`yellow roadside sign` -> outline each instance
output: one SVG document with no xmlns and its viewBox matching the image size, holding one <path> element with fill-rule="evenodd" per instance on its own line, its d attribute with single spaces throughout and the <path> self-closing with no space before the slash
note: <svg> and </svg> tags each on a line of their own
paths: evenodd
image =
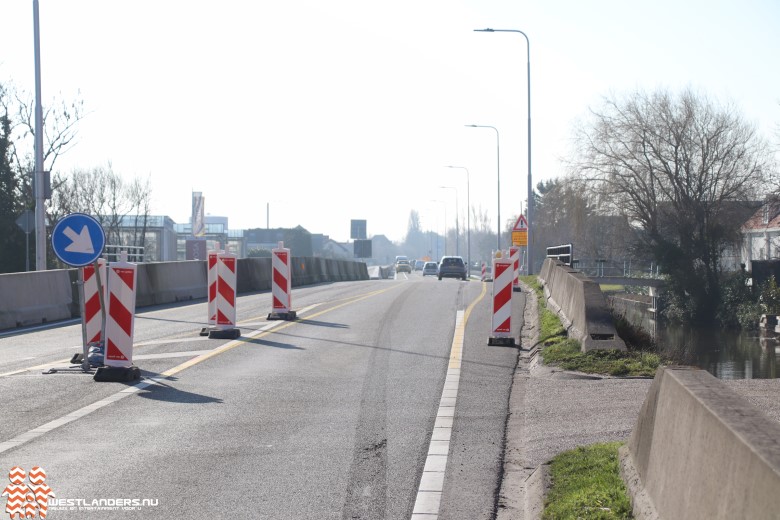
<svg viewBox="0 0 780 520">
<path fill-rule="evenodd" d="M 528 242 L 528 234 L 527 229 L 523 230 L 512 230 L 512 242 L 514 246 L 527 246 Z"/>
</svg>

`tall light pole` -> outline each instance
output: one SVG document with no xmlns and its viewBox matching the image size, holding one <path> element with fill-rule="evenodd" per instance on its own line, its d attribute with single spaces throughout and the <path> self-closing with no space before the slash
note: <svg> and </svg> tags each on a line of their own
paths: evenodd
<svg viewBox="0 0 780 520">
<path fill-rule="evenodd" d="M 33 0 L 34 45 L 35 91 L 36 102 L 35 109 L 35 121 L 34 152 L 35 156 L 34 169 L 35 202 L 36 270 L 41 271 L 46 269 L 46 241 L 44 176 L 43 155 L 43 140 L 41 94 L 40 48 L 39 13 L 38 0 Z"/>
<path fill-rule="evenodd" d="M 497 148 L 497 189 L 498 193 L 497 208 L 497 217 L 498 221 L 497 228 L 497 251 L 501 251 L 501 228 L 500 205 L 500 144 L 499 131 L 495 127 L 487 125 L 478 125 L 473 124 L 464 126 L 475 128 L 491 128 L 496 132 Z"/>
<path fill-rule="evenodd" d="M 446 202 L 439 200 L 431 199 L 431 202 L 442 203 L 444 210 L 444 252 L 443 256 L 447 256 L 447 251 L 446 244 L 447 240 L 446 223 L 447 219 L 446 212 Z M 437 235 L 437 255 L 438 258 L 438 245 L 439 240 Z M 438 221 L 438 214 L 437 216 L 437 223 Z M 440 260 L 437 258 L 437 262 Z M 437 234 L 438 236 L 438 229 Z"/>
<path fill-rule="evenodd" d="M 485 29 L 476 29 L 475 32 L 509 32 L 521 34 L 525 38 L 527 46 L 527 110 L 528 116 L 527 120 L 528 146 L 528 172 L 527 176 L 528 206 L 527 216 L 528 224 L 528 242 L 526 250 L 527 254 L 528 274 L 532 274 L 532 235 L 534 227 L 532 218 L 534 205 L 533 198 L 532 176 L 531 163 L 531 86 L 530 63 L 530 41 L 527 35 L 523 31 L 511 29 L 495 29 L 487 28 Z"/>
<path fill-rule="evenodd" d="M 470 244 L 470 188 L 469 171 L 466 167 L 458 166 L 451 166 L 445 166 L 448 168 L 453 168 L 462 169 L 466 171 L 467 179 L 467 259 L 469 267 L 469 274 L 471 267 Z"/>
<path fill-rule="evenodd" d="M 440 186 L 441 189 L 451 189 L 455 190 L 455 205 L 456 227 L 456 255 L 459 256 L 459 233 L 458 210 L 458 192 L 456 187 L 448 186 Z"/>
</svg>

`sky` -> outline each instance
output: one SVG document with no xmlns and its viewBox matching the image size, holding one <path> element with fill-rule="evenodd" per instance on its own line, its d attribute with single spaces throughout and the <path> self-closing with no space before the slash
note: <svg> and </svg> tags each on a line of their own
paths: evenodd
<svg viewBox="0 0 780 520">
<path fill-rule="evenodd" d="M 347 242 L 352 218 L 366 220 L 369 236 L 384 235 L 398 243 L 406 235 L 411 210 L 419 211 L 424 232 L 455 227 L 455 214 L 465 226 L 467 202 L 488 216 L 495 230 L 499 199 L 502 222 L 522 212 L 528 195 L 528 50 L 522 34 L 474 32 L 483 28 L 521 30 L 530 39 L 531 169 L 532 183 L 564 176 L 573 128 L 607 96 L 637 91 L 695 89 L 721 104 L 731 103 L 775 146 L 780 140 L 780 3 L 775 0 L 558 0 L 394 0 L 297 0 L 248 2 L 237 0 L 40 0 L 42 103 L 82 98 L 86 114 L 78 126 L 77 144 L 56 161 L 60 173 L 110 164 L 124 178 L 151 179 L 153 214 L 170 216 L 177 224 L 190 222 L 192 191 L 204 193 L 206 215 L 227 216 L 230 229 L 298 226 Z M 19 90 L 34 93 L 33 0 L 3 0 L 0 36 L 0 82 L 11 82 Z"/>
</svg>

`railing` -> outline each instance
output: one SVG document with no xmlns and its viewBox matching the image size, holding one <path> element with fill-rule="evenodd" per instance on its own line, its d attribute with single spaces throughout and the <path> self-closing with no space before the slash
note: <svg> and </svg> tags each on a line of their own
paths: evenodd
<svg viewBox="0 0 780 520">
<path fill-rule="evenodd" d="M 107 261 L 112 262 L 119 261 L 122 252 L 127 252 L 128 257 L 126 261 L 140 263 L 145 261 L 145 255 L 143 246 L 106 245 L 103 256 Z"/>
</svg>

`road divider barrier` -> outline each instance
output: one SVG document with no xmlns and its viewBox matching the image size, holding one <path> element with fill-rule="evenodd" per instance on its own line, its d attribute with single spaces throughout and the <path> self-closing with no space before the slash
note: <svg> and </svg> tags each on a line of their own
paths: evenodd
<svg viewBox="0 0 780 520">
<path fill-rule="evenodd" d="M 618 335 L 605 298 L 598 284 L 582 273 L 552 258 L 546 258 L 539 274 L 539 279 L 543 286 L 547 307 L 558 315 L 567 331 L 567 335 L 580 341 L 582 352 L 597 349 L 609 349 L 626 350 L 626 345 Z"/>
<path fill-rule="evenodd" d="M 511 336 L 512 292 L 512 282 L 513 270 L 511 257 L 502 251 L 495 251 L 492 268 L 493 276 L 493 289 L 492 293 L 493 299 L 491 335 L 488 339 L 488 345 L 507 346 L 515 346 L 515 339 Z"/>
<path fill-rule="evenodd" d="M 0 330 L 4 330 L 72 319 L 81 319 L 79 279 L 79 268 L 0 274 Z M 153 262 L 137 264 L 136 307 L 142 307 L 208 298 L 207 260 L 190 260 L 174 262 Z M 301 260 L 305 262 L 305 273 L 292 272 L 292 286 L 296 287 L 313 283 L 369 280 L 366 263 L 351 260 L 329 259 L 317 257 L 292 257 L 292 262 L 300 264 Z M 238 260 L 237 294 L 270 290 L 272 286 L 271 257 L 259 258 L 242 258 Z"/>
<path fill-rule="evenodd" d="M 237 275 L 237 256 L 231 253 L 219 252 L 216 256 L 215 309 L 216 314 L 214 326 L 209 329 L 209 338 L 226 339 L 235 339 L 240 337 L 240 329 L 236 328 L 236 297 Z"/>
<path fill-rule="evenodd" d="M 481 281 L 483 281 L 483 283 L 486 279 L 486 263 L 483 261 L 481 264 Z"/>
<path fill-rule="evenodd" d="M 272 311 L 268 314 L 267 319 L 272 320 L 296 320 L 296 311 L 291 310 L 292 305 L 291 301 L 292 275 L 290 264 L 291 258 L 290 249 L 284 248 L 284 244 L 280 241 L 277 248 L 272 250 Z"/>
<path fill-rule="evenodd" d="M 124 251 L 120 262 L 112 262 L 108 264 L 107 273 L 107 292 L 108 298 L 105 335 L 104 366 L 98 367 L 94 376 L 95 381 L 132 381 L 140 378 L 140 370 L 133 363 L 133 338 L 136 301 L 137 273 L 137 265 L 126 261 L 127 255 Z"/>
</svg>

